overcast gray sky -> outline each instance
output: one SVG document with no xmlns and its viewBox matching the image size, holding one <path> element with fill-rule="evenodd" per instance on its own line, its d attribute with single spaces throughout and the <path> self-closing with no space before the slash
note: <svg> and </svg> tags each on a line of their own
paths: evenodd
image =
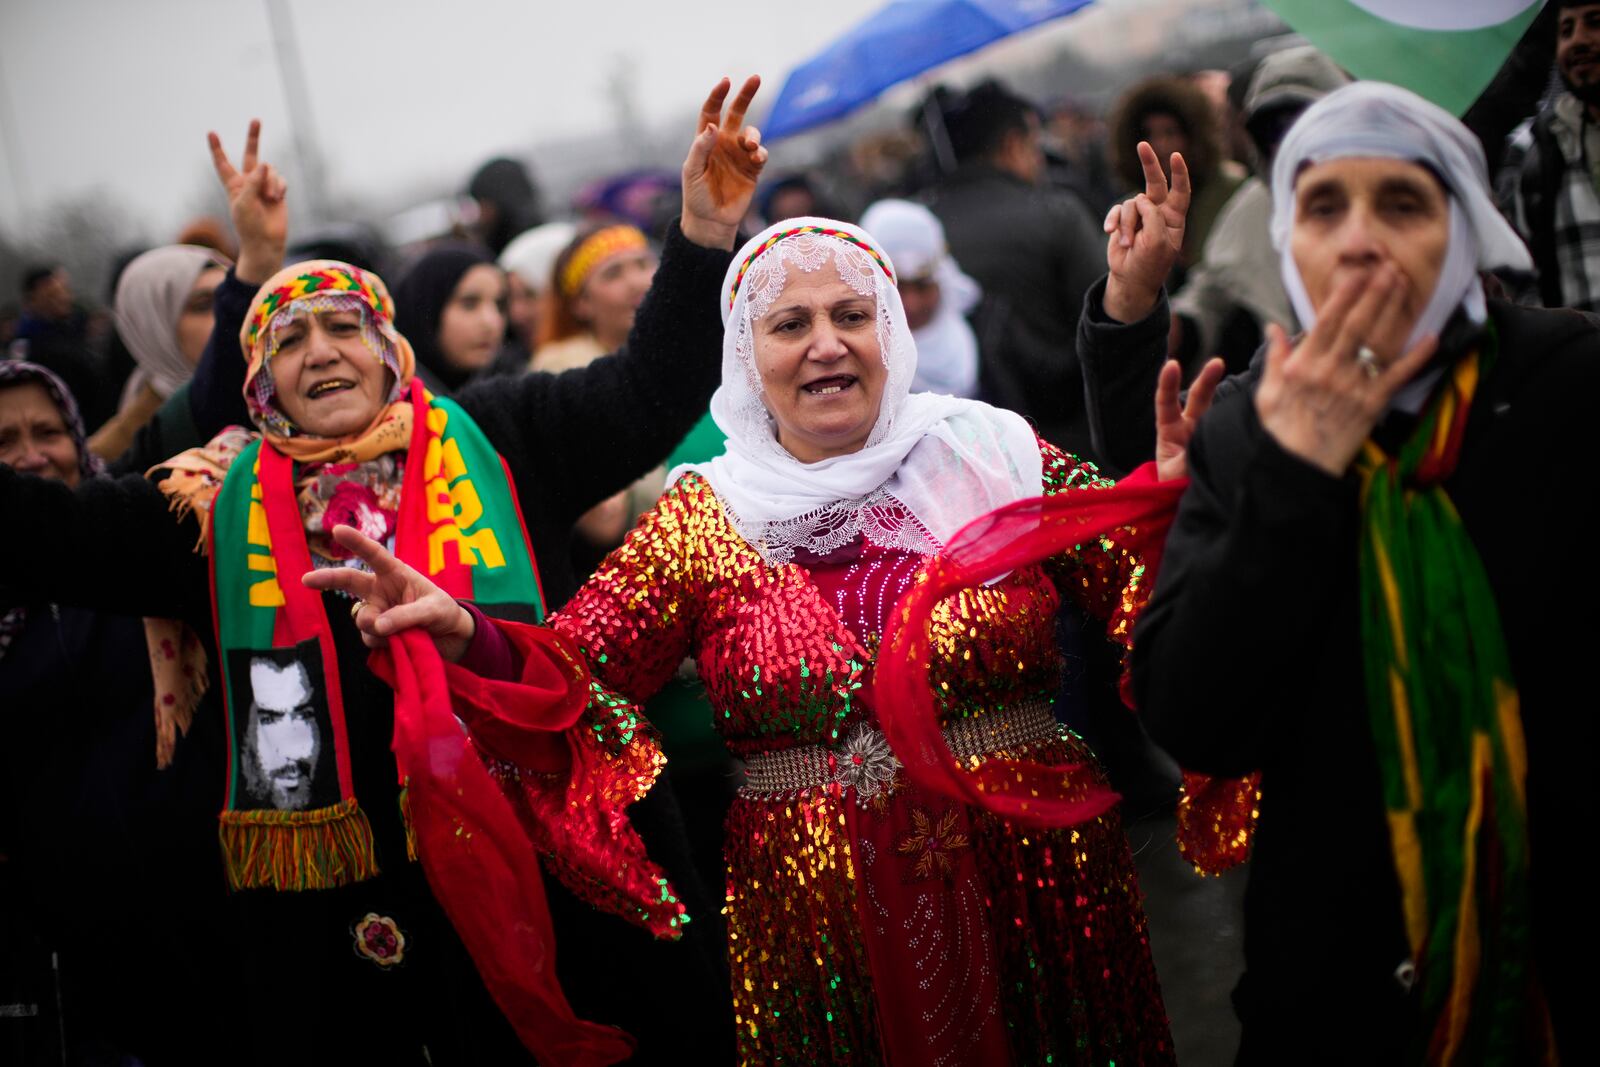
<svg viewBox="0 0 1600 1067">
<path fill-rule="evenodd" d="M 164 241 L 197 210 L 222 207 L 205 145 L 205 131 L 216 129 L 236 159 L 250 117 L 263 119 L 265 157 L 284 168 L 294 186 L 298 175 L 268 3 L 287 8 L 309 89 L 310 124 L 325 162 L 332 201 L 361 203 L 370 219 L 426 199 L 459 190 L 477 165 L 496 153 L 527 159 L 550 186 L 589 177 L 590 159 L 569 149 L 534 152 L 540 142 L 618 132 L 615 85 L 623 84 L 638 123 L 662 136 L 680 124 L 686 141 L 696 107 L 717 77 L 760 73 L 766 81 L 753 116 L 758 122 L 793 68 L 888 0 L 473 0 L 0 0 L 0 229 L 21 240 L 32 239 L 53 204 L 101 194 L 129 216 L 145 240 Z M 1248 0 L 1098 0 L 1084 11 L 987 48 L 937 74 L 961 80 L 1048 53 L 1069 39 L 1113 69 L 1129 57 L 1161 55 L 1176 25 L 1207 37 L 1228 21 L 1249 27 L 1262 13 Z M 657 142 L 658 161 L 681 159 L 670 143 Z"/>
<path fill-rule="evenodd" d="M 639 116 L 648 123 L 689 114 L 717 76 L 761 72 L 769 104 L 789 69 L 878 5 L 875 0 L 790 0 L 784 3 L 667 3 L 660 0 L 587 0 L 565 3 L 501 0 L 287 0 L 309 84 L 314 125 L 335 189 L 389 198 L 401 189 L 461 183 L 476 164 L 496 152 L 524 153 L 537 139 L 615 128 L 606 82 L 620 64 L 633 74 Z M 173 227 L 201 200 L 208 170 L 203 134 L 214 127 L 235 154 L 250 116 L 263 119 L 268 158 L 288 158 L 287 109 L 263 0 L 0 0 L 0 226 L 22 233 L 51 202 L 101 188 L 134 212 L 153 237 Z"/>
</svg>

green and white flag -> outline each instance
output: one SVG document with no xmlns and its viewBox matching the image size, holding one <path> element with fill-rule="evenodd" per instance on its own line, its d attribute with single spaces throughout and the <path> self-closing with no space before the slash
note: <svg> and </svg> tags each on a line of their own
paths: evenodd
<svg viewBox="0 0 1600 1067">
<path fill-rule="evenodd" d="M 1300 34 L 1359 79 L 1387 81 L 1409 89 L 1459 116 L 1466 111 L 1493 77 L 1543 5 L 1543 0 L 1262 0 Z"/>
</svg>

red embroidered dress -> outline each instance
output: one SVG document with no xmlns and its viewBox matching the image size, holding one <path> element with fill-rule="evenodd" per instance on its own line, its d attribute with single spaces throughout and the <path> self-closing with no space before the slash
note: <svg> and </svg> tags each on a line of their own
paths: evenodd
<svg viewBox="0 0 1600 1067">
<path fill-rule="evenodd" d="M 1139 1064 L 1172 1062 L 1173 1054 L 1130 852 L 1115 811 L 1076 828 L 1038 832 L 895 783 L 870 801 L 834 783 L 782 794 L 740 794 L 726 826 L 728 935 L 740 1058 L 748 1063 L 896 1063 Z M 881 759 L 882 752 L 853 745 L 875 717 L 863 699 L 885 614 L 921 567 L 921 557 L 868 545 L 810 562 L 771 567 L 732 529 L 708 483 L 693 472 L 677 481 L 551 624 L 583 646 L 598 681 L 630 701 L 643 702 L 692 654 L 727 746 L 742 757 L 805 746 L 825 745 L 856 766 Z M 1144 596 L 1140 561 L 1104 539 L 1044 568 L 1029 568 L 946 601 L 935 614 L 932 679 L 942 696 L 944 722 L 1039 709 L 1060 681 L 1054 621 L 1060 589 L 1105 622 L 1111 639 L 1125 644 Z M 1104 483 L 1092 468 L 1044 445 L 1045 491 Z M 1063 730 L 1051 738 L 1007 751 L 1056 763 L 1090 760 L 1086 746 Z"/>
</svg>

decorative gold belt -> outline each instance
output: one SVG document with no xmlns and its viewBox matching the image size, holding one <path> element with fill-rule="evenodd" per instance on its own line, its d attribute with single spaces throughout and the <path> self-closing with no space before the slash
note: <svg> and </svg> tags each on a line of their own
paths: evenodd
<svg viewBox="0 0 1600 1067">
<path fill-rule="evenodd" d="M 881 730 L 860 723 L 837 749 L 818 745 L 805 745 L 748 756 L 745 761 L 745 783 L 738 792 L 745 799 L 768 800 L 782 799 L 816 787 L 837 784 L 856 793 L 857 800 L 863 803 L 880 793 L 890 791 L 901 765 Z M 945 740 L 958 762 L 1061 738 L 1063 729 L 1053 716 L 1048 700 L 1035 698 L 1006 709 L 952 721 L 941 730 Z"/>
</svg>

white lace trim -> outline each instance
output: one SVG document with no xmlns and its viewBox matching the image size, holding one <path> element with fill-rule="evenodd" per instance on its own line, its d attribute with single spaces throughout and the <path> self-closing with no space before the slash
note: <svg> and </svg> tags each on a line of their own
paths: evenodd
<svg viewBox="0 0 1600 1067">
<path fill-rule="evenodd" d="M 925 555 L 936 554 L 943 546 L 905 507 L 883 487 L 863 499 L 837 502 L 787 519 L 764 522 L 745 522 L 725 499 L 718 497 L 725 514 L 737 532 L 772 566 L 781 567 L 792 561 L 798 550 L 825 557 L 859 537 L 879 547 Z"/>
</svg>

